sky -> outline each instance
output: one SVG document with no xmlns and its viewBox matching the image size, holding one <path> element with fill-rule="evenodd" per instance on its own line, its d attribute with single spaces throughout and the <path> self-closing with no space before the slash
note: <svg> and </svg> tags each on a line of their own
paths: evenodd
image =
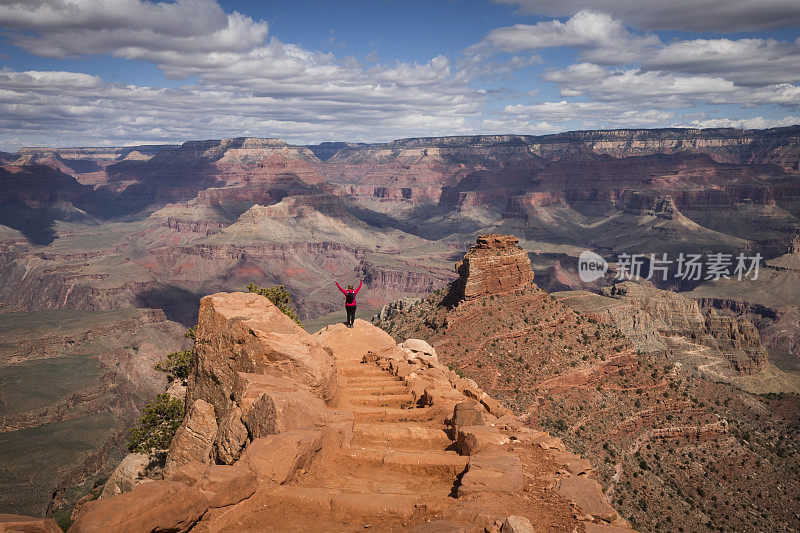
<svg viewBox="0 0 800 533">
<path fill-rule="evenodd" d="M 0 0 L 0 150 L 14 151 L 23 146 L 116 146 L 244 136 L 276 137 L 297 145 L 328 141 L 379 142 L 418 136 L 490 134 L 542 134 L 584 129 L 684 127 L 762 128 L 800 124 L 800 0 L 372 0 L 279 2 L 236 0 Z"/>
</svg>

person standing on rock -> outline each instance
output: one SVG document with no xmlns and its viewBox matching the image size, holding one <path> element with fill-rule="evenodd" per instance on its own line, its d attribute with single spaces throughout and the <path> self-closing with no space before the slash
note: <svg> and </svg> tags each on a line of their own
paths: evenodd
<svg viewBox="0 0 800 533">
<path fill-rule="evenodd" d="M 363 284 L 363 280 L 362 279 L 357 289 L 353 289 L 353 284 L 348 285 L 347 290 L 343 289 L 335 279 L 334 281 L 338 288 L 345 296 L 346 319 L 345 323 L 347 327 L 352 328 L 354 323 L 357 307 L 356 296 Z"/>
</svg>

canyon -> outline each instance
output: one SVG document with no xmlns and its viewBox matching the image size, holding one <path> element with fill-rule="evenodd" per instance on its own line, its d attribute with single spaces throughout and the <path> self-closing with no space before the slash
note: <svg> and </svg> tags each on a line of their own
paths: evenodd
<svg viewBox="0 0 800 533">
<path fill-rule="evenodd" d="M 284 285 L 292 295 L 302 321 L 316 329 L 343 319 L 340 296 L 332 281 L 365 283 L 359 298 L 359 316 L 381 313 L 383 322 L 425 310 L 428 315 L 402 333 L 409 338 L 448 330 L 454 315 L 474 309 L 461 319 L 509 329 L 493 341 L 467 335 L 455 355 L 472 343 L 480 347 L 464 367 L 481 386 L 514 409 L 552 409 L 542 419 L 553 432 L 569 422 L 564 412 L 589 402 L 587 391 L 622 372 L 634 381 L 676 362 L 690 375 L 680 392 L 704 398 L 713 379 L 731 405 L 745 405 L 738 395 L 797 394 L 800 371 L 800 261 L 800 126 L 765 130 L 691 129 L 584 131 L 541 136 L 503 135 L 403 139 L 385 143 L 328 143 L 299 147 L 277 139 L 239 138 L 116 148 L 26 148 L 0 158 L 0 318 L 8 323 L 0 341 L 0 383 L 6 384 L 37 364 L 48 383 L 58 365 L 71 365 L 90 379 L 74 381 L 50 395 L 29 394 L 30 409 L 13 409 L 1 398 L 4 434 L 22 448 L 30 433 L 62 431 L 57 424 L 83 424 L 96 430 L 79 451 L 54 463 L 59 481 L 41 479 L 33 492 L 58 496 L 14 501 L 13 487 L 23 475 L 0 466 L 4 509 L 34 515 L 69 507 L 79 495 L 72 488 L 107 478 L 122 453 L 122 431 L 164 379 L 151 367 L 170 351 L 186 347 L 183 331 L 197 324 L 201 299 L 210 293 L 242 291 L 251 282 L 261 286 Z M 672 265 L 666 279 L 618 281 L 621 254 L 761 254 L 758 279 L 682 279 Z M 515 235 L 505 243 L 515 259 L 501 274 L 485 257 L 478 235 Z M 585 283 L 578 274 L 579 254 L 588 249 L 609 261 L 605 277 Z M 533 386 L 559 390 L 579 384 L 583 400 L 531 401 Z M 642 518 L 631 497 L 641 478 L 622 478 L 624 513 Z M 500 346 L 513 352 L 527 345 L 534 359 L 500 365 Z M 563 341 L 557 334 L 568 323 L 586 334 L 588 344 Z M 670 427 L 718 428 L 713 416 L 690 422 L 676 420 Z M 59 449 L 47 440 L 40 450 L 51 462 Z M 786 400 L 754 398 L 780 411 Z M 620 394 L 634 385 L 612 385 L 604 394 Z M 445 362 L 455 356 L 429 339 Z M 445 307 L 430 306 L 431 293 L 445 301 Z M 27 335 L 7 333 L 43 323 Z M 598 371 L 575 373 L 591 362 Z M 766 429 L 742 414 L 745 425 Z M 380 310 L 397 299 L 408 303 Z M 578 359 L 562 360 L 566 348 Z M 531 334 L 533 319 L 541 329 Z"/>
</svg>

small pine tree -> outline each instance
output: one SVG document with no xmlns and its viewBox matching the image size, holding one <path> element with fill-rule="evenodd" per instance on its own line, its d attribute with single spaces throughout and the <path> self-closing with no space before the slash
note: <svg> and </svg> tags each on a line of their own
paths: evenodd
<svg viewBox="0 0 800 533">
<path fill-rule="evenodd" d="M 177 379 L 185 382 L 188 378 L 191 369 L 192 351 L 190 350 L 174 351 L 168 354 L 166 361 L 162 361 L 156 364 L 154 368 L 159 371 L 167 373 L 167 378 L 170 383 Z"/>
<path fill-rule="evenodd" d="M 288 316 L 299 325 L 302 325 L 295 309 L 293 300 L 290 293 L 281 285 L 269 288 L 263 288 L 251 283 L 247 287 L 248 292 L 259 294 L 267 298 L 282 312 Z"/>
<path fill-rule="evenodd" d="M 184 417 L 184 403 L 166 393 L 158 394 L 155 399 L 145 405 L 141 416 L 136 425 L 129 430 L 128 451 L 135 453 L 148 453 L 157 449 L 168 449 L 173 438 Z"/>
</svg>

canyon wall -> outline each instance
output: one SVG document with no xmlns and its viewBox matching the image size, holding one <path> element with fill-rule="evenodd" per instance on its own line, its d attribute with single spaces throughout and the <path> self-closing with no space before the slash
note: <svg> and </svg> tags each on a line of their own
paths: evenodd
<svg viewBox="0 0 800 533">
<path fill-rule="evenodd" d="M 618 299 L 644 311 L 653 318 L 655 327 L 662 335 L 686 337 L 699 344 L 708 346 L 721 353 L 728 359 L 734 369 L 741 374 L 756 374 L 767 366 L 768 356 L 757 329 L 747 318 L 718 314 L 712 307 L 705 314 L 701 313 L 698 302 L 676 293 L 657 289 L 632 282 L 623 282 L 610 287 L 603 288 L 602 293 L 607 296 Z"/>
</svg>

